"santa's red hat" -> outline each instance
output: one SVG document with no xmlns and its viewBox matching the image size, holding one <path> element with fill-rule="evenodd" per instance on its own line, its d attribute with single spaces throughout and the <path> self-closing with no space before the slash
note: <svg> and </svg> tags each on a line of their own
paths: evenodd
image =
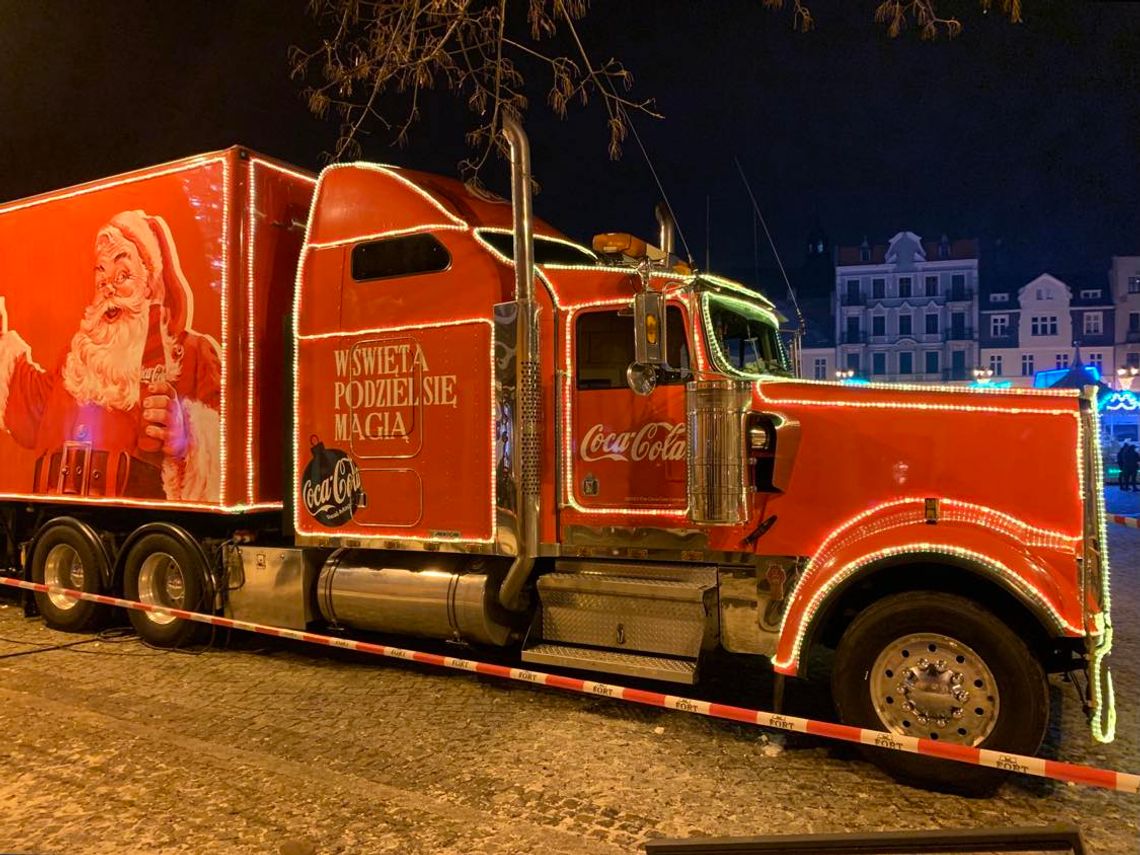
<svg viewBox="0 0 1140 855">
<path fill-rule="evenodd" d="M 193 295 L 182 271 L 176 247 L 167 225 L 162 217 L 148 214 L 140 210 L 120 212 L 112 218 L 99 234 L 114 229 L 137 247 L 144 264 L 152 274 L 152 281 L 162 292 L 153 296 L 166 308 L 167 332 L 172 335 L 178 335 L 192 324 L 194 306 Z"/>
</svg>

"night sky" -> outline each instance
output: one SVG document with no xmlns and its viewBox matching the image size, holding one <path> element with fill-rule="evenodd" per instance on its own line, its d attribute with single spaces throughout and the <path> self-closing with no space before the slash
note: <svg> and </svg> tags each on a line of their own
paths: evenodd
<svg viewBox="0 0 1140 855">
<path fill-rule="evenodd" d="M 926 236 L 981 237 L 984 251 L 1003 255 L 1003 275 L 1028 279 L 1042 271 L 1102 279 L 1112 254 L 1140 254 L 1140 3 L 1025 3 L 1025 24 L 1013 26 L 996 14 L 981 16 L 973 0 L 942 3 L 961 14 L 968 27 L 954 42 L 922 43 L 914 35 L 891 41 L 871 22 L 872 1 L 812 0 L 819 27 L 806 35 L 791 32 L 789 17 L 764 11 L 759 0 L 596 2 L 580 33 L 596 60 L 617 55 L 636 76 L 635 96 L 655 97 L 665 120 L 634 116 L 696 261 L 747 280 L 768 279 L 773 257 L 763 244 L 755 257 L 753 216 L 733 158 L 740 158 L 787 265 L 800 263 L 805 235 L 817 219 L 834 243 L 882 242 L 903 228 Z M 288 73 L 287 48 L 314 44 L 320 34 L 300 0 L 250 0 L 232 3 L 0 1 L 0 199 L 7 200 L 237 143 L 316 171 L 337 137 L 336 121 L 313 118 Z M 541 193 L 534 204 L 539 215 L 579 240 L 601 231 L 630 231 L 654 238 L 657 189 L 632 137 L 621 162 L 609 162 L 604 114 L 595 104 L 560 122 L 545 108 L 545 81 L 534 80 L 527 124 Z M 443 91 L 430 100 L 407 148 L 392 148 L 381 130 L 364 141 L 366 158 L 452 175 L 464 153 L 465 111 Z M 485 175 L 489 186 L 507 195 L 506 169 L 500 165 Z M 710 211 L 711 239 L 706 235 L 706 200 Z"/>
</svg>

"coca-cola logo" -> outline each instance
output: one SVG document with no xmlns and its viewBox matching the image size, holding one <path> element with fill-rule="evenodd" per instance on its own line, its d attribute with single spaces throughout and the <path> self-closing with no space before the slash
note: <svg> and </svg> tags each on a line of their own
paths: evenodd
<svg viewBox="0 0 1140 855">
<path fill-rule="evenodd" d="M 365 504 L 365 495 L 362 487 L 360 470 L 354 461 L 340 449 L 327 449 L 315 438 L 311 450 L 312 457 L 303 474 L 301 488 L 302 500 L 309 514 L 321 524 L 330 527 L 342 526 L 352 519 L 357 509 Z"/>
<path fill-rule="evenodd" d="M 587 430 L 580 444 L 579 453 L 582 460 L 587 462 L 603 460 L 626 461 L 683 461 L 686 456 L 686 425 L 663 421 L 646 423 L 636 430 L 624 431 L 609 431 L 600 422 Z"/>
</svg>

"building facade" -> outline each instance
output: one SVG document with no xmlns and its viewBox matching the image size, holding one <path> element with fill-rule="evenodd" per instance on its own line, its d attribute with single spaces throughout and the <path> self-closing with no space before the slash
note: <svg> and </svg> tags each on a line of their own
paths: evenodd
<svg viewBox="0 0 1140 855">
<path fill-rule="evenodd" d="M 1115 361 L 1118 366 L 1135 367 L 1140 368 L 1140 256 L 1115 256 L 1108 273 L 1110 290 L 1115 308 Z"/>
<path fill-rule="evenodd" d="M 873 381 L 934 382 L 970 382 L 978 362 L 978 242 L 974 240 L 925 240 L 910 231 L 897 233 L 887 244 L 844 246 L 837 249 L 835 305 L 836 369 Z"/>
<path fill-rule="evenodd" d="M 982 367 L 992 370 L 994 380 L 1007 380 L 1014 386 L 1033 386 L 1037 372 L 1067 369 L 1078 355 L 1083 364 L 1095 367 L 1110 383 L 1118 364 L 1114 348 L 1117 314 L 1109 288 L 1100 282 L 1070 284 L 1050 274 L 1042 274 L 1020 288 L 1002 288 L 986 291 L 981 311 L 980 345 Z"/>
</svg>

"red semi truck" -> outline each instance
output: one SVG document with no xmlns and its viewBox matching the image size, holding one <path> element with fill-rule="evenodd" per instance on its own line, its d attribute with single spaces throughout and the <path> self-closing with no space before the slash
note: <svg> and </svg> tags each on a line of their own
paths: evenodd
<svg viewBox="0 0 1140 855">
<path fill-rule="evenodd" d="M 803 674 L 806 650 L 817 643 L 837 648 L 831 683 L 842 721 L 889 732 L 1025 753 L 1037 750 L 1048 722 L 1048 673 L 1083 673 L 1095 738 L 1112 739 L 1108 576 L 1094 393 L 838 384 L 795 379 L 772 302 L 734 281 L 688 269 L 671 254 L 671 222 L 661 215 L 660 248 L 624 234 L 601 234 L 590 248 L 570 241 L 531 214 L 529 156 L 521 129 L 511 124 L 512 202 L 473 192 L 457 181 L 392 166 L 332 165 L 318 177 L 236 147 L 0 206 L 0 296 L 7 311 L 0 341 L 0 504 L 8 562 L 25 579 L 49 585 L 34 601 L 52 627 L 82 631 L 107 619 L 106 606 L 60 593 L 69 588 L 295 629 L 398 633 L 520 649 L 523 662 L 693 683 L 703 657 L 719 649 L 768 657 L 780 677 Z M 162 611 L 128 612 L 140 636 L 157 645 L 189 643 L 199 625 Z M 897 774 L 944 784 L 952 773 L 928 759 L 889 751 L 876 759 Z"/>
</svg>

